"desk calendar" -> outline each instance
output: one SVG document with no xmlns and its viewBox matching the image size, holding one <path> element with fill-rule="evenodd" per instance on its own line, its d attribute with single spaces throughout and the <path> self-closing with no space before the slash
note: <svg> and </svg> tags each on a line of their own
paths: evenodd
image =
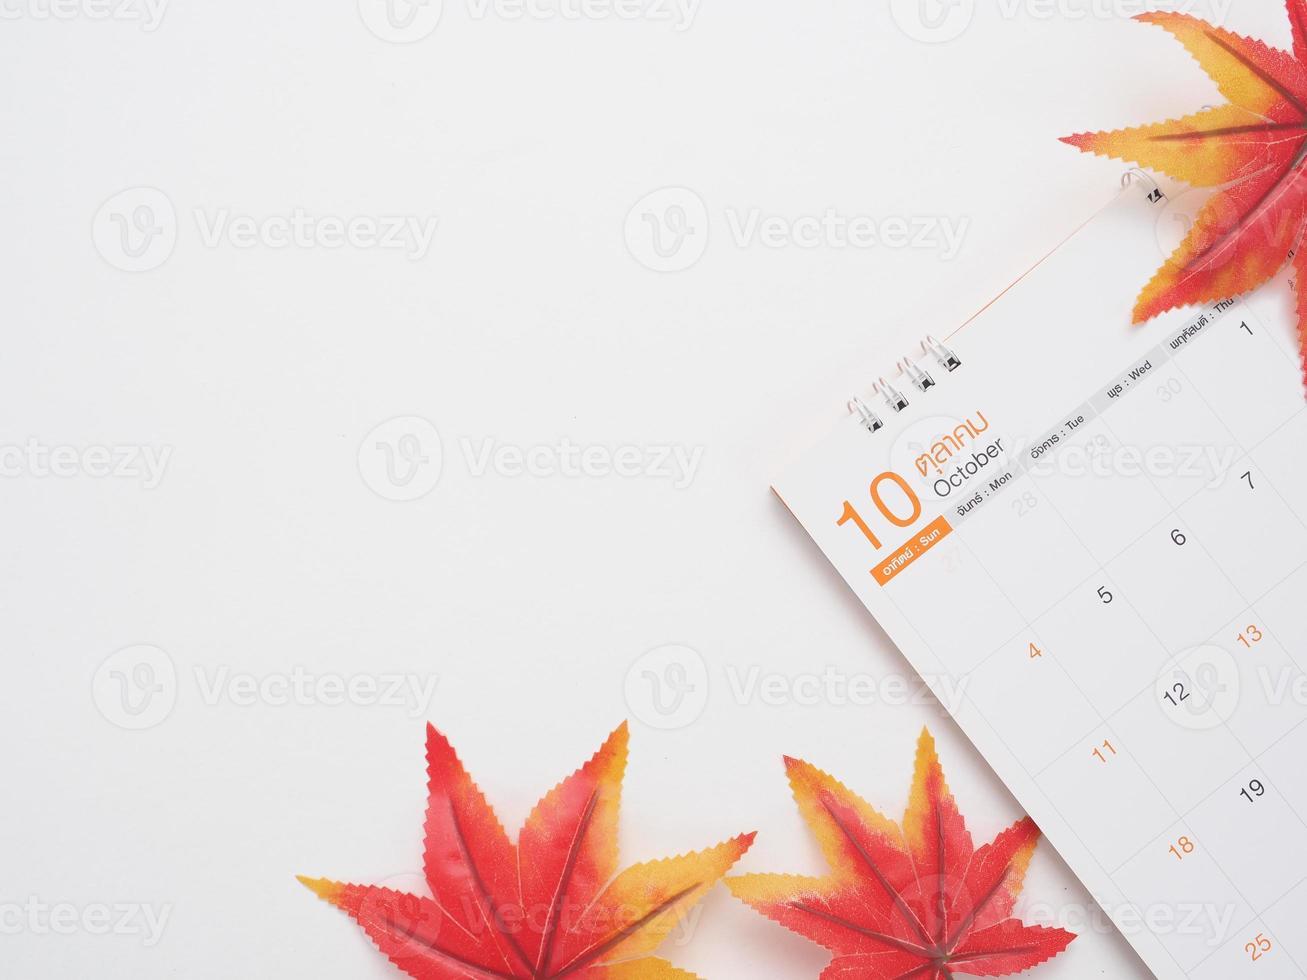
<svg viewBox="0 0 1307 980">
<path fill-rule="evenodd" d="M 850 403 L 851 414 L 777 482 L 774 489 L 926 681 L 940 693 L 962 691 L 946 706 L 1158 977 L 1221 980 L 1307 977 L 1307 415 L 1287 290 L 1270 287 L 1240 301 L 1173 313 L 1141 328 L 1129 322 L 1141 275 L 1157 265 L 1161 192 L 1141 177 L 1061 247 L 955 334 L 923 343 L 922 355 Z"/>
</svg>

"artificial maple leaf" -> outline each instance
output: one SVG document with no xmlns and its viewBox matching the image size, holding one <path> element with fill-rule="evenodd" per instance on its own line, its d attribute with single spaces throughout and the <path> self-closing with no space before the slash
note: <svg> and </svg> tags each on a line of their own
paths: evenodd
<svg viewBox="0 0 1307 980">
<path fill-rule="evenodd" d="M 1040 834 L 1028 817 L 1003 832 L 994 842 L 976 849 L 944 778 L 932 736 L 924 729 L 918 744 L 912 792 L 901 828 L 829 775 L 804 762 L 787 758 L 785 762 L 794 797 L 834 873 L 824 878 L 758 874 L 727 879 L 731 893 L 771 919 L 836 953 L 821 980 L 944 980 L 954 975 L 999 976 L 1026 970 L 1060 953 L 1076 936 L 1063 930 L 1027 925 L 1011 915 Z"/>
<path fill-rule="evenodd" d="M 690 980 L 693 975 L 649 955 L 751 845 L 753 834 L 741 836 L 705 851 L 638 865 L 617 875 L 616 835 L 621 785 L 627 757 L 628 729 L 624 723 L 589 762 L 546 795 L 531 812 L 515 846 L 444 736 L 428 725 L 429 802 L 426 815 L 424 869 L 432 898 L 377 887 L 299 878 L 318 896 L 350 914 L 394 965 L 418 980 L 554 980 Z"/>
<path fill-rule="evenodd" d="M 1198 18 L 1179 13 L 1146 13 L 1135 19 L 1164 28 L 1180 41 L 1216 84 L 1228 104 L 1155 125 L 1065 137 L 1063 141 L 1086 151 L 1134 163 L 1196 186 L 1218 188 L 1200 212 L 1190 233 L 1140 294 L 1133 316 L 1137 324 L 1173 309 L 1233 298 L 1259 287 L 1284 267 L 1307 227 L 1307 0 L 1286 0 L 1294 38 L 1292 54 L 1214 26 Z M 1299 248 L 1295 258 L 1299 345 L 1307 380 L 1307 258 Z"/>
</svg>

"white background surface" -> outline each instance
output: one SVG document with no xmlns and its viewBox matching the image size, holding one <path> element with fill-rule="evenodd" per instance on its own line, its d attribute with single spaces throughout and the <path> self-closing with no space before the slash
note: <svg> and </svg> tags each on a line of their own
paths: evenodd
<svg viewBox="0 0 1307 980">
<path fill-rule="evenodd" d="M 778 469 L 927 331 L 947 332 L 1111 196 L 1121 168 L 1056 143 L 1059 134 L 1177 116 L 1220 99 L 1179 45 L 1103 0 L 956 5 L 928 44 L 913 3 L 702 0 L 692 21 L 514 18 L 477 0 L 448 0 L 438 27 L 411 45 L 379 40 L 353 3 L 171 3 L 155 31 L 131 20 L 45 19 L 39 0 L 6 0 L 0 34 L 5 357 L 0 360 L 0 445 L 170 449 L 162 481 L 92 475 L 94 456 L 62 478 L 25 464 L 0 481 L 6 684 L 0 690 L 5 806 L 0 813 L 0 966 L 13 977 L 383 977 L 397 975 L 346 918 L 311 898 L 294 873 L 409 885 L 420 864 L 425 720 L 445 729 L 510 827 L 625 716 L 633 720 L 621 850 L 629 862 L 702 846 L 747 829 L 762 832 L 741 870 L 820 872 L 820 860 L 789 798 L 780 757 L 792 753 L 832 770 L 887 813 L 902 812 L 919 728 L 934 728 L 952 785 L 978 839 L 991 837 L 1020 812 L 937 707 L 738 694 L 753 679 L 833 674 L 889 684 L 911 672 L 766 487 Z M 717 891 L 674 961 L 709 978 L 815 978 L 828 957 Z M 205 243 L 205 227 L 227 215 L 263 219 L 300 210 L 319 219 L 395 215 L 440 219 L 431 250 L 417 261 L 397 250 Z M 1147 976 L 1048 847 L 1037 856 L 1023 903 L 1084 933 L 1068 954 L 1038 972 L 1047 979 Z M 755 208 L 760 216 L 947 219 L 967 234 L 950 261 L 935 247 L 769 247 L 731 235 Z M 521 474 L 476 460 L 485 447 L 557 447 L 565 440 L 649 464 L 660 446 L 702 456 L 692 477 Z M 273 684 L 297 671 L 319 677 L 438 676 L 429 705 L 281 704 L 275 687 L 241 705 L 245 675 Z M 684 272 L 651 272 L 635 204 L 662 186 L 690 187 L 706 206 L 707 251 Z M 375 426 L 410 415 L 431 421 L 418 485 L 438 483 L 415 502 L 388 501 Z M 660 730 L 642 655 L 671 643 L 692 646 L 707 667 L 674 730 Z M 177 216 L 137 274 L 114 267 L 114 210 L 131 217 L 137 186 L 163 191 Z M 169 915 L 160 939 L 31 921 L 30 900 L 79 910 L 143 902 Z M 166 652 L 146 716 L 123 714 L 119 671 L 145 681 L 117 651 L 146 643 Z M 1279 5 L 1241 3 L 1227 14 L 1229 27 L 1288 43 Z"/>
</svg>

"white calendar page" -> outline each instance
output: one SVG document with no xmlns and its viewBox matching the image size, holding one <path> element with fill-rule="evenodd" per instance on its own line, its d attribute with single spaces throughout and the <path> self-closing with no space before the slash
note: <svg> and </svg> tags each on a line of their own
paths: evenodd
<svg viewBox="0 0 1307 980">
<path fill-rule="evenodd" d="M 1214 979 L 1307 977 L 1307 544 L 1307 414 L 1286 297 L 1275 285 L 1242 302 L 1172 314 L 1141 328 L 1129 325 L 1134 297 L 1158 262 L 1156 227 L 1161 206 L 1137 182 L 1039 266 L 945 342 L 962 362 L 953 372 L 923 357 L 935 385 L 922 392 L 905 377 L 893 382 L 910 404 L 896 413 L 877 392 L 862 397 L 885 424 L 875 433 L 852 415 L 776 483 L 777 492 L 1159 977 Z"/>
</svg>

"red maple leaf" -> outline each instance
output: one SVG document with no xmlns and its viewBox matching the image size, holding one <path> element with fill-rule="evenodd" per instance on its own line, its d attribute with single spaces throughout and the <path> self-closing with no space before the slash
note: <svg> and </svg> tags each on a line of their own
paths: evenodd
<svg viewBox="0 0 1307 980">
<path fill-rule="evenodd" d="M 924 730 L 919 740 L 912 794 L 901 828 L 830 776 L 802 761 L 785 759 L 789 780 L 802 816 L 815 834 L 834 874 L 820 879 L 789 875 L 747 875 L 727 880 L 731 892 L 763 914 L 837 954 L 821 980 L 944 980 L 955 975 L 1001 976 L 1026 970 L 1060 953 L 1076 936 L 1064 930 L 1027 925 L 1011 915 L 1039 836 L 1038 827 L 1027 817 L 1004 832 L 992 843 L 976 849 L 945 781 L 932 736 Z"/>
<path fill-rule="evenodd" d="M 1194 186 L 1218 188 L 1200 212 L 1190 234 L 1139 295 L 1134 322 L 1141 323 L 1172 309 L 1237 297 L 1262 285 L 1281 270 L 1294 252 L 1300 349 L 1307 381 L 1307 250 L 1300 248 L 1307 225 L 1307 0 L 1286 0 L 1294 38 L 1292 54 L 1214 26 L 1198 18 L 1179 13 L 1147 13 L 1135 19 L 1164 28 L 1180 41 L 1216 84 L 1228 103 L 1175 120 L 1142 127 L 1064 137 L 1064 141 L 1082 150 L 1139 164 Z"/>
<path fill-rule="evenodd" d="M 616 837 L 620 790 L 627 754 L 628 728 L 623 724 L 589 762 L 544 797 L 531 813 L 515 846 L 442 734 L 428 726 L 429 801 L 426 819 L 425 875 L 432 894 L 430 898 L 377 887 L 300 878 L 317 895 L 349 913 L 398 968 L 419 980 L 692 980 L 693 975 L 649 955 L 751 845 L 754 835 L 745 835 L 704 851 L 634 866 L 618 875 Z"/>
</svg>

